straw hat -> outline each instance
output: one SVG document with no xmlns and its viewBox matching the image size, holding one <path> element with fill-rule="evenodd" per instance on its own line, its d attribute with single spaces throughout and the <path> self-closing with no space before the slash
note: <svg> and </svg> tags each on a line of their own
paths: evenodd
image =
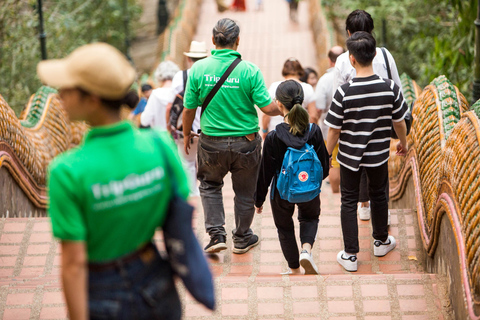
<svg viewBox="0 0 480 320">
<path fill-rule="evenodd" d="M 193 41 L 191 43 L 189 52 L 184 52 L 184 55 L 188 57 L 195 58 L 202 58 L 207 57 L 208 52 L 207 54 L 206 46 L 205 42 L 201 42 Z"/>
<path fill-rule="evenodd" d="M 114 100 L 123 98 L 127 93 L 131 85 L 135 79 L 135 70 L 121 52 L 112 46 L 105 43 L 94 43 L 79 47 L 64 59 L 58 59 L 43 61 L 38 64 L 37 68 L 37 72 L 41 81 L 50 86 L 58 88 L 71 88 L 78 87 L 90 93 L 97 95 L 102 98 Z"/>
</svg>

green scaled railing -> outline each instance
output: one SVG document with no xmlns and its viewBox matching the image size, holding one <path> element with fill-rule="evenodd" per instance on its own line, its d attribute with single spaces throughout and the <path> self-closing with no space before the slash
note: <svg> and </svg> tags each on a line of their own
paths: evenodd
<svg viewBox="0 0 480 320">
<path fill-rule="evenodd" d="M 455 88 L 451 82 L 444 76 L 439 76 L 433 80 L 431 84 L 436 86 L 438 93 L 438 97 L 440 101 L 440 105 L 442 116 L 442 120 L 445 137 L 447 140 L 451 131 L 455 125 L 460 120 L 461 116 L 459 101 Z"/>
<path fill-rule="evenodd" d="M 56 94 L 57 90 L 47 86 L 43 86 L 38 89 L 33 98 L 32 105 L 25 117 L 25 119 L 20 121 L 21 125 L 27 128 L 31 128 L 35 127 L 43 115 L 47 100 L 50 94 Z"/>
</svg>

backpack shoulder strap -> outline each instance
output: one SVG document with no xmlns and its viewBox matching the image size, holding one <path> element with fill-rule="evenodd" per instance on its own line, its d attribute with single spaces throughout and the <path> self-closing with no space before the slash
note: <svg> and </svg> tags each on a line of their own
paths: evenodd
<svg viewBox="0 0 480 320">
<path fill-rule="evenodd" d="M 188 78 L 187 74 L 187 70 L 183 70 L 183 91 L 187 90 L 186 89 L 186 86 Z"/>
<path fill-rule="evenodd" d="M 242 61 L 240 58 L 236 58 L 228 68 L 219 80 L 214 87 L 209 93 L 204 101 L 202 105 L 202 109 L 201 114 L 202 116 L 204 112 L 208 105 L 219 90 L 227 78 L 236 66 Z"/>
<path fill-rule="evenodd" d="M 391 81 L 392 79 L 390 67 L 389 61 L 387 55 L 386 50 L 383 46 L 381 49 L 383 54 L 387 70 L 388 77 Z"/>
</svg>

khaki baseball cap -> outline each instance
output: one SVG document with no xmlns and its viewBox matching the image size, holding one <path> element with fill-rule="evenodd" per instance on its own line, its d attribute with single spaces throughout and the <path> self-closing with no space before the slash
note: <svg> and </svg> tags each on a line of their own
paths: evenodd
<svg viewBox="0 0 480 320">
<path fill-rule="evenodd" d="M 78 87 L 90 93 L 106 99 L 114 100 L 123 98 L 127 93 L 136 76 L 134 69 L 122 53 L 112 46 L 105 43 L 94 43 L 79 47 L 64 59 L 57 59 L 42 61 L 37 66 L 37 72 L 41 81 L 50 86 L 58 88 L 71 88 Z"/>
</svg>

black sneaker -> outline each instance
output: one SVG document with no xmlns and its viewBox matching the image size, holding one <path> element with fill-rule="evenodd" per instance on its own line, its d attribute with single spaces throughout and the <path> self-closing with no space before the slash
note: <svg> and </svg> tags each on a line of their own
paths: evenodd
<svg viewBox="0 0 480 320">
<path fill-rule="evenodd" d="M 214 253 L 222 251 L 227 249 L 226 240 L 226 236 L 222 235 L 216 235 L 212 237 L 211 238 L 210 243 L 204 248 L 204 252 L 207 253 Z"/>
<path fill-rule="evenodd" d="M 252 236 L 247 244 L 243 246 L 239 246 L 235 245 L 233 251 L 233 253 L 240 254 L 246 253 L 247 252 L 252 248 L 258 245 L 260 241 L 257 235 L 252 235 Z"/>
</svg>

